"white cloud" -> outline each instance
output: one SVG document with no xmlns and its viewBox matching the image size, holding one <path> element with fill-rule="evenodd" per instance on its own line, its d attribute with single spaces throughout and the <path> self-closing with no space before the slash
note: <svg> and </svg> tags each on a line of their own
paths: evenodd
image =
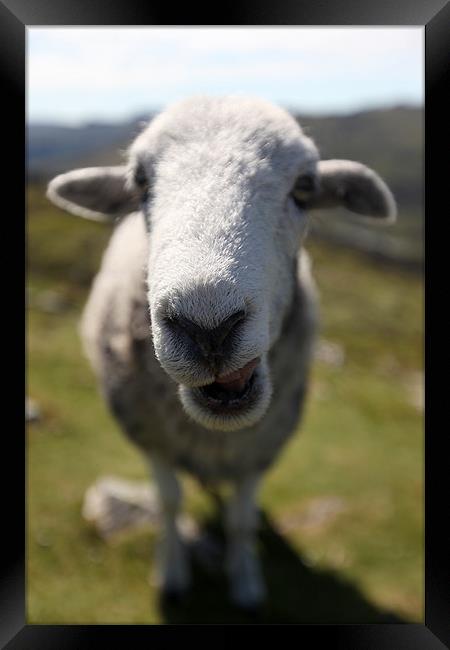
<svg viewBox="0 0 450 650">
<path fill-rule="evenodd" d="M 45 97 L 67 92 L 71 103 L 66 112 L 76 112 L 83 113 L 83 107 L 92 104 L 94 95 L 108 93 L 109 106 L 103 106 L 106 112 L 113 110 L 112 102 L 123 107 L 127 93 L 131 103 L 139 96 L 156 98 L 156 103 L 165 103 L 167 98 L 177 95 L 178 89 L 183 87 L 183 92 L 207 92 L 209 87 L 223 86 L 228 93 L 246 86 L 270 94 L 270 88 L 284 86 L 284 95 L 288 96 L 291 84 L 294 98 L 300 83 L 317 81 L 343 87 L 351 88 L 356 101 L 358 93 L 358 83 L 374 78 L 374 88 L 385 80 L 388 87 L 391 79 L 398 78 L 403 94 L 409 82 L 412 94 L 420 95 L 422 67 L 422 30 L 418 28 L 205 28 L 29 28 L 28 91 L 31 118 L 39 105 L 41 113 L 45 105 Z M 61 107 L 62 96 L 57 103 Z"/>
</svg>

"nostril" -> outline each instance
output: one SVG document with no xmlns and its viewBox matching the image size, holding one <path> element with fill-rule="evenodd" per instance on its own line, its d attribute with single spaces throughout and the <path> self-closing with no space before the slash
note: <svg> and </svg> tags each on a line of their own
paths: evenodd
<svg viewBox="0 0 450 650">
<path fill-rule="evenodd" d="M 214 336 L 219 347 L 225 340 L 237 327 L 245 318 L 246 315 L 244 310 L 239 310 L 230 316 L 226 319 L 215 329 L 215 333 Z"/>
<path fill-rule="evenodd" d="M 240 323 L 244 320 L 246 315 L 244 310 L 239 310 L 226 318 L 217 326 L 213 328 L 208 328 L 198 324 L 181 315 L 172 315 L 166 318 L 166 324 L 176 333 L 188 336 L 191 340 L 195 342 L 205 356 L 215 355 L 220 352 L 226 341 L 237 328 Z"/>
</svg>

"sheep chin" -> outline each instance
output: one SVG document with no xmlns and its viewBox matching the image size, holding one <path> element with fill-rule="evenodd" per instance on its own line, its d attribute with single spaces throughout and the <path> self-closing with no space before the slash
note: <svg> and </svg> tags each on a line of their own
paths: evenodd
<svg viewBox="0 0 450 650">
<path fill-rule="evenodd" d="M 271 400 L 272 392 L 272 385 L 268 370 L 267 363 L 262 363 L 257 370 L 252 398 L 249 404 L 244 404 L 242 410 L 228 413 L 217 413 L 206 404 L 199 400 L 195 390 L 184 385 L 179 385 L 178 392 L 180 400 L 187 415 L 200 425 L 212 431 L 218 431 L 233 432 L 249 428 L 257 424 L 266 412 Z"/>
</svg>

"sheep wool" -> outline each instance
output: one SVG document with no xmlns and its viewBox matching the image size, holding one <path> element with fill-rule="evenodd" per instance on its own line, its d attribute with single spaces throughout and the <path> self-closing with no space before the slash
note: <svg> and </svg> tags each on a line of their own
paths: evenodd
<svg viewBox="0 0 450 650">
<path fill-rule="evenodd" d="M 375 172 L 357 161 L 321 160 L 318 149 L 290 114 L 266 101 L 245 97 L 193 97 L 168 107 L 140 133 L 130 147 L 124 165 L 73 170 L 51 180 L 46 194 L 56 205 L 85 218 L 118 222 L 84 311 L 81 329 L 85 350 L 98 377 L 102 393 L 125 434 L 147 457 L 160 495 L 164 526 L 158 567 L 163 593 L 180 596 L 190 585 L 189 558 L 177 523 L 182 501 L 182 488 L 177 471 L 187 471 L 208 487 L 229 481 L 234 489 L 226 508 L 227 553 L 226 560 L 231 599 L 241 607 L 254 608 L 265 599 L 265 586 L 254 544 L 258 521 L 257 493 L 264 474 L 298 426 L 307 389 L 317 321 L 317 301 L 309 261 L 303 244 L 314 209 L 340 207 L 387 222 L 395 219 L 396 205 L 389 188 Z"/>
</svg>

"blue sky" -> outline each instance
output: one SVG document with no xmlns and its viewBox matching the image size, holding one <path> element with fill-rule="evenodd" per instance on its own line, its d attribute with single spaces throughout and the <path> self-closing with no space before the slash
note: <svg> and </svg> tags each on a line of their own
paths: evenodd
<svg viewBox="0 0 450 650">
<path fill-rule="evenodd" d="M 423 28 L 370 28 L 224 27 L 59 28 L 27 28 L 28 74 L 27 120 L 76 124 L 91 120 L 115 120 L 141 115 L 192 94 L 249 94 L 263 97 L 291 109 L 309 113 L 336 113 L 403 103 L 419 105 L 423 103 Z"/>
</svg>

